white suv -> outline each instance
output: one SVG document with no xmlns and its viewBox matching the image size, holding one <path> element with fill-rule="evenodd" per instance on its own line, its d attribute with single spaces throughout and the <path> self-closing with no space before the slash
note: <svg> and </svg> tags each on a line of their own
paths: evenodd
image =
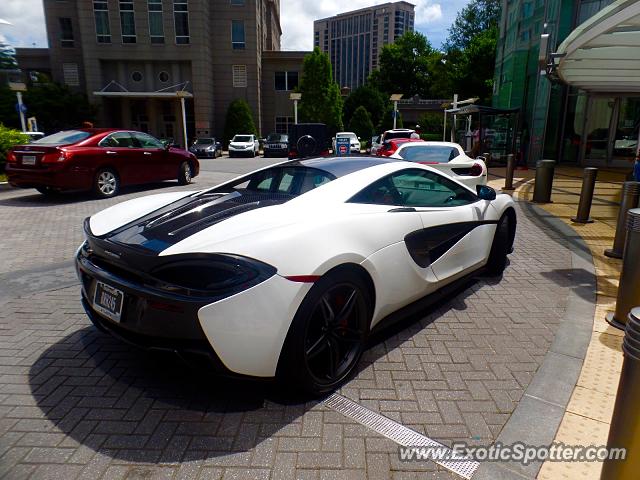
<svg viewBox="0 0 640 480">
<path fill-rule="evenodd" d="M 246 156 L 255 157 L 259 152 L 259 142 L 255 135 L 251 134 L 236 134 L 230 142 L 228 147 L 229 157 L 240 156 Z"/>
<path fill-rule="evenodd" d="M 353 132 L 338 132 L 333 139 L 333 147 L 334 153 L 336 150 L 336 138 L 349 138 L 350 144 L 350 153 L 360 153 L 361 149 L 360 138 Z"/>
</svg>

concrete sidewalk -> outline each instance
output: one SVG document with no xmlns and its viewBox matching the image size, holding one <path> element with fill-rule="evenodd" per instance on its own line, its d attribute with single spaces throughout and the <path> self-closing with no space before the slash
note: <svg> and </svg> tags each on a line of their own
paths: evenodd
<svg viewBox="0 0 640 480">
<path fill-rule="evenodd" d="M 622 184 L 625 180 L 625 174 L 618 171 L 608 170 L 599 171 L 591 213 L 592 224 L 580 224 L 570 221 L 576 215 L 582 181 L 582 169 L 571 167 L 558 167 L 555 173 L 551 203 L 538 206 L 573 228 L 589 247 L 595 267 L 597 279 L 597 302 L 590 342 L 580 375 L 555 438 L 555 442 L 562 442 L 568 445 L 606 445 L 623 358 L 621 348 L 623 332 L 612 327 L 605 320 L 605 315 L 615 308 L 621 261 L 604 256 L 604 250 L 613 245 Z M 540 470 L 538 479 L 599 479 L 602 466 L 600 462 L 582 463 L 576 462 L 570 463 L 546 462 Z M 535 170 L 516 170 L 514 180 L 514 197 L 522 201 L 530 201 L 533 196 Z M 505 168 L 490 169 L 490 185 L 498 189 L 504 186 Z"/>
</svg>

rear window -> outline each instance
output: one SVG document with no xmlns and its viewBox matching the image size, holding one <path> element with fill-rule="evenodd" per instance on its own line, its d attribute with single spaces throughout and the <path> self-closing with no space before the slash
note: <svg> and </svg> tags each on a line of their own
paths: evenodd
<svg viewBox="0 0 640 480">
<path fill-rule="evenodd" d="M 197 145 L 209 145 L 213 143 L 213 139 L 209 138 L 199 138 L 201 139 L 197 139 L 195 143 Z"/>
<path fill-rule="evenodd" d="M 232 183 L 226 184 L 215 190 L 225 191 L 234 190 L 241 190 L 245 192 L 286 194 L 294 196 L 300 195 L 316 188 L 337 178 L 329 173 L 318 169 L 300 166 L 282 166 L 284 167 L 271 168 L 253 173 L 239 179 Z"/>
<path fill-rule="evenodd" d="M 237 142 L 248 142 L 252 141 L 252 140 L 251 136 L 247 135 L 237 135 L 233 137 L 232 141 Z"/>
<path fill-rule="evenodd" d="M 396 138 L 411 138 L 411 136 L 413 132 L 411 131 L 408 131 L 404 132 L 388 132 L 384 135 L 384 139 L 385 141 Z"/>
<path fill-rule="evenodd" d="M 34 144 L 55 145 L 68 145 L 72 144 L 77 143 L 91 136 L 91 133 L 85 131 L 75 130 L 70 130 L 68 131 L 63 131 L 47 136 L 33 142 Z"/>
<path fill-rule="evenodd" d="M 459 156 L 459 152 L 457 148 L 449 146 L 435 145 L 413 145 L 402 148 L 397 154 L 404 160 L 417 162 L 440 163 L 446 163 Z"/>
</svg>

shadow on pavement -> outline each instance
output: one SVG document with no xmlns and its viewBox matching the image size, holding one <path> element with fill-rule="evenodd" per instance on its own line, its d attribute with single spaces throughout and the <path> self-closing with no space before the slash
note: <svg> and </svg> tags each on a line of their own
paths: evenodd
<svg viewBox="0 0 640 480">
<path fill-rule="evenodd" d="M 69 335 L 46 350 L 32 366 L 29 373 L 30 388 L 37 405 L 55 426 L 76 442 L 115 459 L 136 462 L 178 462 L 186 459 L 195 460 L 246 452 L 292 423 L 293 433 L 301 428 L 300 417 L 317 403 L 288 398 L 273 382 L 266 383 L 235 380 L 218 377 L 201 370 L 196 370 L 171 357 L 148 354 L 88 327 Z"/>
<path fill-rule="evenodd" d="M 35 189 L 16 189 L 11 191 L 13 193 L 24 193 L 23 195 L 10 197 L 5 199 L 0 199 L 0 206 L 27 207 L 45 207 L 72 204 L 82 202 L 106 200 L 95 197 L 91 192 L 65 192 L 48 195 L 39 194 Z M 125 195 L 173 187 L 179 186 L 175 181 L 168 181 L 166 182 L 161 182 L 122 188 L 119 195 L 115 199 Z M 185 188 L 190 188 L 188 184 Z M 122 201 L 127 200 L 124 197 Z"/>
</svg>

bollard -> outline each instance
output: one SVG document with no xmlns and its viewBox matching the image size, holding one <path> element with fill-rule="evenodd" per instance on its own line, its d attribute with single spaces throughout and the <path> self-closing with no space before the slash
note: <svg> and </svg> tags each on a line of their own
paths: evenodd
<svg viewBox="0 0 640 480">
<path fill-rule="evenodd" d="M 512 154 L 507 154 L 507 163 L 506 172 L 505 185 L 502 191 L 509 191 L 514 190 L 513 185 L 513 181 L 515 166 L 515 156 Z"/>
<path fill-rule="evenodd" d="M 579 203 L 576 217 L 571 219 L 574 223 L 591 223 L 594 221 L 589 218 L 593 199 L 598 170 L 597 168 L 589 167 L 584 169 L 583 183 L 582 185 Z"/>
<path fill-rule="evenodd" d="M 640 304 L 640 262 L 637 261 L 640 257 L 640 208 L 628 210 L 627 227 L 627 233 L 624 251 L 624 255 L 618 290 L 615 312 L 607 314 L 606 319 L 608 323 L 617 328 L 624 329 L 626 320 L 630 310 L 634 307 Z"/>
<path fill-rule="evenodd" d="M 536 203 L 551 203 L 551 194 L 556 161 L 552 160 L 540 160 L 537 164 L 534 189 L 533 202 Z"/>
<path fill-rule="evenodd" d="M 634 308 L 629 314 L 623 342 L 623 351 L 624 357 L 607 444 L 607 448 L 626 448 L 626 455 L 624 460 L 608 459 L 604 461 L 600 479 L 605 480 L 613 479 L 626 480 L 636 479 L 640 470 L 640 415 L 638 415 L 638 405 L 640 401 L 640 308 Z"/>
<path fill-rule="evenodd" d="M 623 184 L 620 210 L 618 214 L 617 224 L 614 242 L 612 249 L 605 250 L 604 254 L 609 257 L 621 259 L 623 255 L 627 231 L 627 222 L 628 210 L 640 206 L 640 182 L 630 181 Z"/>
</svg>

